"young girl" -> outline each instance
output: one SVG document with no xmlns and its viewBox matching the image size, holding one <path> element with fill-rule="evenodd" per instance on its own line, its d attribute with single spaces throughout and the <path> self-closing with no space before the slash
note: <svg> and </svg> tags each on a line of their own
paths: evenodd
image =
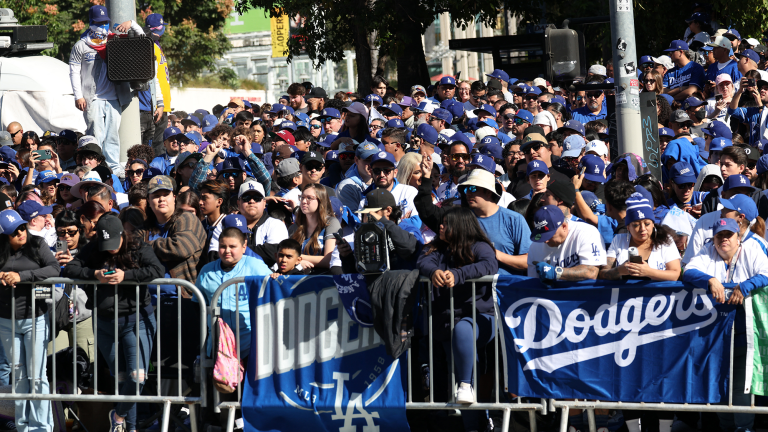
<svg viewBox="0 0 768 432">
<path fill-rule="evenodd" d="M 341 231 L 340 223 L 334 216 L 324 186 L 317 184 L 309 184 L 303 189 L 300 201 L 300 210 L 297 214 L 295 223 L 289 228 L 289 235 L 295 240 L 302 244 L 302 266 L 311 268 L 315 267 L 325 269 L 329 268 L 332 253 L 336 246 L 336 241 L 332 234 Z"/>
<path fill-rule="evenodd" d="M 543 162 L 535 160 L 528 163 L 527 168 L 526 175 L 528 179 L 528 182 L 531 187 L 531 191 L 524 198 L 531 199 L 535 193 L 545 192 L 550 179 L 548 166 Z"/>
</svg>

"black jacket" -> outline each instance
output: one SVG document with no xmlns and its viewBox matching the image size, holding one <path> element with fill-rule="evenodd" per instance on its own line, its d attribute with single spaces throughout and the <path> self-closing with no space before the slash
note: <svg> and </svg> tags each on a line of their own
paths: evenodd
<svg viewBox="0 0 768 432">
<path fill-rule="evenodd" d="M 98 251 L 98 242 L 94 241 L 85 246 L 64 269 L 65 276 L 75 279 L 95 280 L 95 271 L 106 268 L 105 263 L 105 252 Z M 124 282 L 148 282 L 164 276 L 165 269 L 156 256 L 151 246 L 143 242 L 133 253 L 133 258 L 139 268 L 124 270 Z M 99 284 L 95 300 L 93 285 L 83 287 L 89 298 L 87 304 L 88 309 L 97 309 L 99 319 L 110 320 L 114 319 L 115 286 L 107 284 Z M 137 309 L 135 286 L 127 285 L 117 287 L 118 311 L 118 317 L 124 317 L 135 313 Z M 143 310 L 150 306 L 151 302 L 150 294 L 146 284 L 139 287 L 139 305 Z"/>
<path fill-rule="evenodd" d="M 414 198 L 414 205 L 416 208 L 423 223 L 427 225 L 433 232 L 438 233 L 440 224 L 447 208 L 439 207 L 432 202 L 432 184 L 431 179 L 425 179 L 431 181 L 423 181 L 419 186 L 417 195 Z"/>
<path fill-rule="evenodd" d="M 15 320 L 29 319 L 43 315 L 48 311 L 48 306 L 45 300 L 36 300 L 34 316 L 32 312 L 32 292 L 30 282 L 38 281 L 59 276 L 60 268 L 51 251 L 42 239 L 28 233 L 28 242 L 33 242 L 33 246 L 37 247 L 40 261 L 36 262 L 22 254 L 22 250 L 12 253 L 2 268 L 0 268 L 0 272 L 15 272 L 19 274 L 20 282 L 12 292 L 15 299 Z M 0 285 L 0 317 L 7 319 L 12 319 L 11 306 L 12 287 Z"/>
<path fill-rule="evenodd" d="M 763 192 L 763 190 L 755 189 L 750 195 L 757 205 L 758 215 L 764 219 L 768 218 L 768 198 Z M 705 196 L 704 200 L 702 202 L 702 215 L 714 211 L 718 211 L 717 208 L 720 200 L 720 196 L 717 191 L 717 188 Z"/>
<path fill-rule="evenodd" d="M 414 319 L 413 315 L 414 305 L 418 297 L 417 285 L 419 280 L 419 273 L 416 269 L 411 271 L 393 271 L 385 272 L 370 285 L 369 290 L 375 330 L 385 343 L 387 351 L 393 358 L 398 358 L 410 348 L 414 325 Z"/>
</svg>

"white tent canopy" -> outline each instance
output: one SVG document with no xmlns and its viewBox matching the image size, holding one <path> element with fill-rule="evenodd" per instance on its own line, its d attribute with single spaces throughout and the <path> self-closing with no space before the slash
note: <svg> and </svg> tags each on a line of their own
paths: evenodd
<svg viewBox="0 0 768 432">
<path fill-rule="evenodd" d="M 4 131 L 11 122 L 18 121 L 25 131 L 31 130 L 41 134 L 46 130 L 59 131 L 65 129 L 84 132 L 86 127 L 82 112 L 75 107 L 73 94 L 69 78 L 69 66 L 60 60 L 46 56 L 31 56 L 16 58 L 0 58 L 0 125 Z"/>
</svg>

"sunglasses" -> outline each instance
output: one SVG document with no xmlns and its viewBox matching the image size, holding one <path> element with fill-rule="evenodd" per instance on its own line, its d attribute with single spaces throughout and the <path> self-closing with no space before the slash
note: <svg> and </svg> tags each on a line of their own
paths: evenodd
<svg viewBox="0 0 768 432">
<path fill-rule="evenodd" d="M 441 119 L 433 116 L 432 115 L 429 119 L 430 122 L 435 121 L 439 121 L 443 119 Z"/>
<path fill-rule="evenodd" d="M 506 115 L 505 113 L 503 117 L 507 120 L 514 120 L 516 114 L 512 113 L 507 113 Z"/>
<path fill-rule="evenodd" d="M 488 100 L 486 96 L 484 95 L 480 96 L 476 96 L 472 95 L 471 98 L 473 100 L 477 100 L 486 101 Z"/>
<path fill-rule="evenodd" d="M 474 185 L 470 186 L 468 186 L 464 188 L 464 192 L 467 193 L 476 193 L 478 189 L 478 187 Z"/>
<path fill-rule="evenodd" d="M 585 98 L 582 96 L 576 96 L 575 99 L 577 101 L 581 101 Z"/>
<path fill-rule="evenodd" d="M 11 235 L 11 237 L 17 237 L 21 232 L 25 232 L 27 231 L 27 227 L 26 224 L 25 224 L 18 226 Z"/>
<path fill-rule="evenodd" d="M 305 170 L 306 168 L 307 172 L 314 171 L 321 171 L 324 167 L 324 165 L 319 163 L 311 163 L 313 164 L 309 164 L 305 165 Z"/>
<path fill-rule="evenodd" d="M 19 130 L 13 133 L 11 133 L 11 137 L 15 137 L 17 134 L 22 133 L 22 134 L 24 133 L 23 130 L 19 129 Z"/>
<path fill-rule="evenodd" d="M 59 229 L 61 230 L 57 230 L 57 235 L 60 237 L 73 237 L 79 233 L 79 229 L 66 230 L 68 229 Z"/>
<path fill-rule="evenodd" d="M 223 173 L 222 176 L 225 179 L 235 178 L 238 177 L 239 173 L 229 172 L 225 173 Z"/>
<path fill-rule="evenodd" d="M 394 170 L 394 168 L 373 168 L 372 170 L 373 174 L 377 176 L 382 174 L 383 172 L 386 176 L 387 175 L 391 174 Z"/>
<path fill-rule="evenodd" d="M 533 100 L 537 100 L 538 98 L 538 96 L 534 95 L 527 95 L 523 98 L 526 100 L 530 100 L 529 101 Z"/>
<path fill-rule="evenodd" d="M 528 154 L 532 152 L 533 151 L 537 151 L 543 147 L 546 147 L 546 145 L 539 142 L 537 142 L 526 148 L 525 153 L 526 154 Z"/>
<path fill-rule="evenodd" d="M 144 169 L 139 169 L 135 170 L 127 170 L 126 172 L 128 176 L 137 176 L 142 177 L 145 171 Z"/>
<path fill-rule="evenodd" d="M 383 129 L 383 126 L 377 125 L 371 125 L 370 128 L 372 130 Z"/>
<path fill-rule="evenodd" d="M 756 169 L 756 165 L 757 161 L 752 161 L 747 164 L 747 168 L 751 170 L 752 170 Z"/>
<path fill-rule="evenodd" d="M 240 198 L 243 203 L 248 203 L 252 202 L 259 203 L 264 199 L 262 196 L 250 194 L 249 195 L 243 196 Z"/>
<path fill-rule="evenodd" d="M 457 162 L 460 160 L 462 160 L 468 163 L 471 159 L 470 155 L 465 153 L 460 153 L 458 154 L 454 154 L 450 155 L 451 159 L 453 162 Z"/>
<path fill-rule="evenodd" d="M 71 186 L 62 184 L 59 184 L 58 187 L 59 190 L 65 190 L 67 191 L 71 190 Z"/>
<path fill-rule="evenodd" d="M 654 85 L 656 81 L 653 79 L 647 79 L 642 81 L 644 82 L 642 83 L 649 84 L 654 83 Z"/>
<path fill-rule="evenodd" d="M 353 154 L 355 153 L 343 153 L 338 155 L 338 159 L 341 160 L 354 160 L 355 155 Z"/>
<path fill-rule="evenodd" d="M 593 92 L 588 92 L 585 94 L 587 98 L 598 98 L 603 95 L 603 92 L 601 91 L 591 91 Z"/>
<path fill-rule="evenodd" d="M 322 125 L 310 125 L 310 128 L 313 129 L 321 129 L 322 127 Z"/>
<path fill-rule="evenodd" d="M 525 123 L 529 123 L 527 121 L 521 118 L 516 118 L 518 117 L 514 118 L 514 123 L 517 125 L 521 125 Z"/>
<path fill-rule="evenodd" d="M 642 63 L 641 66 L 641 68 L 652 68 L 654 64 L 655 63 Z"/>
</svg>

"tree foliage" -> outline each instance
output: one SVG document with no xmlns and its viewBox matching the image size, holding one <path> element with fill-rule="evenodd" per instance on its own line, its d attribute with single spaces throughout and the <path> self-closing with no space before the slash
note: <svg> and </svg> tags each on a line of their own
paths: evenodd
<svg viewBox="0 0 768 432">
<path fill-rule="evenodd" d="M 177 83 L 196 76 L 205 69 L 214 69 L 214 61 L 232 47 L 223 32 L 226 17 L 231 13 L 234 5 L 233 0 L 148 0 L 137 13 L 138 24 L 144 25 L 144 18 L 151 13 L 161 13 L 168 25 L 165 33 L 160 42 L 168 61 L 172 82 Z M 48 25 L 48 40 L 55 43 L 54 48 L 43 53 L 67 62 L 72 48 L 88 25 L 87 9 L 96 4 L 105 4 L 104 0 L 0 0 L 0 7 L 12 9 L 20 23 L 24 25 Z"/>
</svg>

